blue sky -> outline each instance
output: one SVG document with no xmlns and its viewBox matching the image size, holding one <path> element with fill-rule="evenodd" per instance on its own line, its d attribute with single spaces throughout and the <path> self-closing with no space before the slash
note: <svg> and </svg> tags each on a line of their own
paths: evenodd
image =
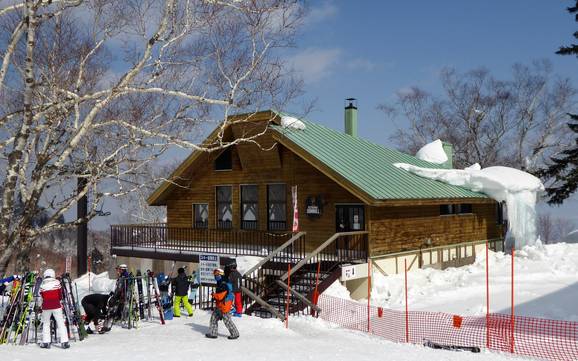
<svg viewBox="0 0 578 361">
<path fill-rule="evenodd" d="M 379 103 L 394 101 L 396 92 L 412 86 L 418 86 L 432 93 L 439 91 L 439 70 L 448 66 L 464 71 L 483 66 L 499 77 L 507 78 L 514 63 L 530 64 L 534 60 L 548 59 L 552 63 L 554 73 L 571 79 L 578 86 L 578 61 L 575 57 L 555 55 L 558 47 L 573 42 L 572 33 L 577 30 L 573 17 L 565 10 L 573 1 L 527 0 L 508 0 L 464 1 L 453 0 L 423 1 L 316 1 L 310 3 L 310 14 L 291 59 L 296 70 L 300 71 L 306 83 L 307 98 L 317 99 L 315 111 L 308 115 L 311 119 L 337 129 L 343 129 L 343 106 L 345 97 L 358 98 L 359 110 L 359 136 L 387 146 L 395 126 L 376 109 Z M 578 226 L 578 197 L 574 196 L 562 206 L 549 209 L 554 215 L 575 219 Z M 398 119 L 399 125 L 403 125 L 403 119 Z"/>
<path fill-rule="evenodd" d="M 304 99 L 316 99 L 316 109 L 309 115 L 310 119 L 336 129 L 343 129 L 343 106 L 345 98 L 354 97 L 358 99 L 359 111 L 359 135 L 380 144 L 389 145 L 388 138 L 396 128 L 376 108 L 380 103 L 394 101 L 396 92 L 412 86 L 418 86 L 435 94 L 439 89 L 439 71 L 448 65 L 464 72 L 483 65 L 498 77 L 507 77 L 513 64 L 518 62 L 528 64 L 534 60 L 549 59 L 553 65 L 554 74 L 570 78 L 578 85 L 578 60 L 570 56 L 563 57 L 554 54 L 559 46 L 570 43 L 577 24 L 565 9 L 573 1 L 529 0 L 496 0 L 474 1 L 463 0 L 413 1 L 313 1 L 309 3 L 310 12 L 296 42 L 297 47 L 289 53 L 289 63 L 304 77 L 306 92 Z M 564 205 L 550 210 L 556 215 L 575 219 L 578 226 L 578 197 L 575 196 Z M 98 219 L 92 225 L 100 228 L 110 220 Z M 297 103 L 289 111 L 299 112 L 301 108 Z M 108 203 L 112 211 L 117 208 Z"/>
</svg>

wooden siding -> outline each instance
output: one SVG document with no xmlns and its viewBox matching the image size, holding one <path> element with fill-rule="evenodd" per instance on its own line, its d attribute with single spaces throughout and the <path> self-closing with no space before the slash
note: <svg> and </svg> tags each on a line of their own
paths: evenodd
<svg viewBox="0 0 578 361">
<path fill-rule="evenodd" d="M 258 230 L 267 230 L 267 184 L 282 183 L 286 184 L 287 214 L 287 231 L 290 232 L 292 221 L 291 186 L 298 185 L 298 203 L 300 218 L 300 229 L 306 231 L 308 248 L 312 248 L 324 241 L 336 232 L 335 223 L 335 204 L 344 203 L 362 204 L 361 201 L 301 158 L 278 144 L 269 151 L 260 150 L 252 144 L 253 152 L 277 152 L 282 167 L 277 169 L 274 162 L 262 162 L 262 160 L 276 158 L 271 156 L 250 157 L 253 165 L 245 169 L 246 162 L 241 162 L 239 151 L 235 146 L 232 151 L 233 169 L 229 171 L 215 171 L 213 165 L 217 153 L 203 154 L 200 165 L 191 168 L 184 176 L 188 181 L 184 182 L 185 188 L 180 187 L 173 190 L 167 199 L 167 222 L 169 227 L 192 227 L 192 203 L 209 203 L 209 228 L 216 228 L 215 187 L 219 185 L 232 185 L 233 221 L 233 229 L 240 229 L 240 184 L 256 184 L 259 188 Z M 320 195 L 324 200 L 322 217 L 310 218 L 305 213 L 306 197 Z M 243 145 L 242 152 L 247 149 Z"/>
<path fill-rule="evenodd" d="M 502 227 L 496 224 L 496 203 L 491 204 L 473 204 L 472 214 L 450 215 L 440 216 L 439 206 L 385 207 L 371 207 L 369 219 L 369 232 L 370 252 L 371 256 L 376 256 L 396 252 L 419 249 L 421 247 L 427 248 L 426 241 L 429 237 L 432 242 L 431 246 L 442 246 L 469 241 L 486 240 L 501 237 Z"/>
</svg>

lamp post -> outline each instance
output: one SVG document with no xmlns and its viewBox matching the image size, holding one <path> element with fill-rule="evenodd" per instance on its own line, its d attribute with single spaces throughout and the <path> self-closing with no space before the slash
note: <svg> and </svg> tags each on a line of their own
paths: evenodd
<svg viewBox="0 0 578 361">
<path fill-rule="evenodd" d="M 87 221 L 83 220 L 77 227 L 77 276 L 81 276 L 87 272 Z M 87 217 L 88 202 L 88 198 L 86 194 L 77 201 L 77 219 L 81 219 Z M 83 177 L 77 177 L 77 192 L 81 193 L 87 185 L 87 179 Z"/>
</svg>

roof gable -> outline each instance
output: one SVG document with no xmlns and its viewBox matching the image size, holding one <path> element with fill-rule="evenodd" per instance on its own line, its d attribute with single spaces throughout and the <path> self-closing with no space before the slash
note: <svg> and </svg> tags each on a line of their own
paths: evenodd
<svg viewBox="0 0 578 361">
<path fill-rule="evenodd" d="M 444 200 L 463 199 L 486 201 L 490 199 L 486 195 L 468 190 L 464 188 L 421 177 L 395 167 L 393 163 L 406 163 L 427 168 L 439 168 L 440 165 L 424 161 L 412 156 L 371 142 L 361 138 L 352 136 L 304 119 L 299 119 L 306 125 L 304 130 L 285 128 L 278 124 L 281 113 L 270 111 L 254 113 L 250 121 L 270 121 L 269 129 L 274 132 L 273 136 L 277 141 L 306 160 L 335 181 L 369 204 L 386 203 L 393 201 Z M 146 201 L 151 205 L 162 205 L 168 194 L 173 190 L 174 181 L 195 165 L 195 161 L 203 151 L 194 151 L 173 173 L 168 179 L 152 193 Z M 212 142 L 216 134 L 216 130 L 205 140 L 204 144 Z"/>
</svg>

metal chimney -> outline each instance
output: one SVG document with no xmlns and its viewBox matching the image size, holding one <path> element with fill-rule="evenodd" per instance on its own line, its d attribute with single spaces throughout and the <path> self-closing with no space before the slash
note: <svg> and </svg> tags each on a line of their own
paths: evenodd
<svg viewBox="0 0 578 361">
<path fill-rule="evenodd" d="M 358 119 L 357 110 L 357 100 L 354 98 L 347 98 L 345 101 L 345 133 L 349 135 L 357 137 L 357 117 Z"/>
</svg>

